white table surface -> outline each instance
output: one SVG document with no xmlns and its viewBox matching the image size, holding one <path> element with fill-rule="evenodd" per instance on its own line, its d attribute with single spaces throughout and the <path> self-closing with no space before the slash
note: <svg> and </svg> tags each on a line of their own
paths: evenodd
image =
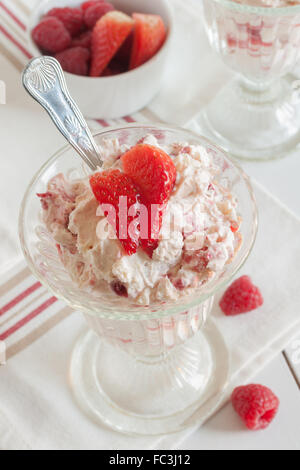
<svg viewBox="0 0 300 470">
<path fill-rule="evenodd" d="M 0 57 L 0 79 L 5 80 L 7 84 L 7 96 L 8 102 L 7 106 L 0 105 L 0 135 L 2 145 L 9 150 L 1 158 L 0 184 L 10 188 L 0 197 L 0 220 L 7 223 L 5 229 L 11 241 L 0 248 L 0 263 L 9 262 L 16 255 L 17 233 L 17 217 L 20 201 L 33 172 L 44 162 L 46 158 L 62 145 L 63 139 L 49 123 L 48 117 L 23 92 L 17 72 L 10 70 L 10 65 Z M 285 352 L 281 354 L 257 377 L 256 381 L 271 387 L 279 396 L 281 400 L 280 412 L 273 425 L 263 432 L 250 432 L 245 429 L 229 404 L 200 429 L 187 439 L 182 445 L 182 449 L 300 449 L 300 395 L 299 391 L 300 377 L 300 337 Z M 300 167 L 300 151 L 281 160 L 265 163 L 249 163 L 243 164 L 245 170 L 265 186 L 294 212 L 300 217 L 300 187 L 299 183 Z M 35 130 L 28 126 L 27 115 L 36 117 L 39 123 L 39 135 L 35 135 Z M 19 117 L 17 126 L 15 120 L 16 112 Z M 15 83 L 10 81 L 15 72 Z"/>
</svg>

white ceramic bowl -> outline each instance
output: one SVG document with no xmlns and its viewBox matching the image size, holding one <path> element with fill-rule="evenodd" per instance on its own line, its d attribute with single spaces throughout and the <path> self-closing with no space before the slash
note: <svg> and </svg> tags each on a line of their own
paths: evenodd
<svg viewBox="0 0 300 470">
<path fill-rule="evenodd" d="M 163 76 L 167 62 L 167 58 L 174 27 L 173 13 L 169 0 L 110 0 L 116 8 L 129 14 L 136 12 L 159 14 L 163 19 L 168 29 L 168 37 L 160 51 L 149 61 L 136 69 L 116 76 L 95 78 L 78 76 L 73 74 L 65 73 L 68 87 L 72 96 L 86 117 L 97 119 L 111 119 L 128 115 L 139 110 L 148 104 L 160 90 Z M 39 2 L 32 12 L 28 27 L 28 36 L 29 46 L 33 55 L 37 56 L 42 55 L 30 36 L 31 32 L 42 16 L 53 7 L 74 6 L 80 5 L 85 0 L 44 0 Z"/>
</svg>

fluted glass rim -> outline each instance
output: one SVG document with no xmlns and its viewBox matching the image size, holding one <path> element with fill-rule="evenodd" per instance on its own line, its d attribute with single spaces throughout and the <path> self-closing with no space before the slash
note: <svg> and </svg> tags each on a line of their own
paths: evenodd
<svg viewBox="0 0 300 470">
<path fill-rule="evenodd" d="M 249 192 L 249 200 L 252 204 L 253 222 L 253 226 L 251 236 L 247 242 L 248 246 L 244 256 L 231 274 L 219 279 L 217 284 L 198 296 L 194 295 L 191 301 L 187 295 L 186 302 L 176 305 L 176 301 L 171 307 L 164 308 L 163 304 L 159 311 L 153 311 L 149 310 L 145 312 L 142 305 L 135 305 L 135 308 L 114 312 L 106 310 L 100 306 L 96 309 L 84 305 L 84 303 L 76 303 L 71 301 L 63 295 L 51 285 L 47 281 L 40 273 L 36 267 L 26 243 L 24 234 L 25 218 L 25 212 L 28 199 L 34 186 L 48 168 L 68 151 L 72 147 L 68 144 L 59 149 L 55 154 L 46 161 L 33 177 L 26 191 L 21 204 L 19 216 L 19 235 L 22 251 L 30 269 L 38 280 L 51 292 L 60 300 L 62 300 L 73 309 L 101 318 L 113 320 L 132 320 L 136 321 L 145 320 L 160 319 L 181 313 L 202 303 L 217 293 L 218 291 L 231 282 L 248 258 L 251 252 L 256 239 L 258 228 L 258 212 L 254 192 L 249 178 L 237 162 L 229 157 L 225 151 L 204 137 L 188 129 L 170 125 L 146 123 L 134 123 L 118 126 L 107 127 L 97 132 L 92 133 L 94 137 L 115 131 L 122 131 L 130 128 L 143 129 L 152 129 L 156 131 L 176 131 L 184 132 L 210 146 L 222 154 L 233 166 L 237 172 L 244 181 Z"/>
<path fill-rule="evenodd" d="M 286 7 L 267 7 L 253 6 L 245 4 L 240 4 L 234 1 L 230 0 L 205 0 L 217 3 L 234 11 L 241 13 L 246 13 L 260 15 L 275 17 L 292 15 L 300 13 L 300 4 Z"/>
</svg>

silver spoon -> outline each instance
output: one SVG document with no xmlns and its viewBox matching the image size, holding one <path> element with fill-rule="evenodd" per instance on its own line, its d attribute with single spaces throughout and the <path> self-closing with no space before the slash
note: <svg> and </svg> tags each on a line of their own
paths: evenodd
<svg viewBox="0 0 300 470">
<path fill-rule="evenodd" d="M 52 57 L 46 56 L 41 56 L 30 61 L 24 70 L 22 76 L 22 83 L 27 92 L 47 111 L 57 128 L 78 153 L 88 166 L 94 171 L 98 167 L 103 166 L 103 159 L 84 118 L 78 107 L 70 95 L 68 91 L 63 71 L 58 61 Z"/>
</svg>

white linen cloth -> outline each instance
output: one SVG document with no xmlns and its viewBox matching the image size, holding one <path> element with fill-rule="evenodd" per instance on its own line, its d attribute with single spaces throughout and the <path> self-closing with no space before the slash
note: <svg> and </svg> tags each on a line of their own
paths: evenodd
<svg viewBox="0 0 300 470">
<path fill-rule="evenodd" d="M 96 425 L 85 416 L 73 401 L 67 382 L 68 367 L 72 348 L 85 323 L 79 314 L 74 313 L 19 353 L 10 358 L 6 366 L 0 368 L 0 449 L 115 449 L 176 448 L 191 430 L 165 438 L 132 438 L 118 434 Z M 285 347 L 300 330 L 299 303 L 300 279 L 298 274 L 300 261 L 299 240 L 300 221 L 262 188 L 255 184 L 260 216 L 259 235 L 253 252 L 243 270 L 261 287 L 265 300 L 263 308 L 244 316 L 224 318 L 216 305 L 213 318 L 224 337 L 231 355 L 231 380 L 222 399 L 225 403 L 235 385 L 250 381 L 252 377 Z M 7 104 L 0 107 L 1 158 L 0 187 L 0 233 L 1 239 L 0 260 L 3 272 L 19 258 L 17 227 L 17 218 L 20 201 L 32 175 L 51 154 L 65 143 L 49 121 L 48 117 L 24 92 L 21 86 L 19 72 L 14 66 L 24 62 L 24 54 L 12 47 L 7 37 L 0 37 L 4 52 L 0 59 L 0 79 L 7 83 Z M 176 16 L 176 35 L 164 88 L 149 108 L 135 116 L 136 120 L 158 119 L 182 125 L 191 120 L 231 74 L 210 50 L 201 25 L 201 11 L 194 0 L 173 0 Z M 13 34 L 20 39 L 23 35 L 6 14 L 4 18 L 6 28 L 12 27 Z M 8 3 L 17 11 L 21 0 Z M 5 273 L 0 280 L 0 287 L 8 277 Z M 93 122 L 92 126 L 96 129 L 99 125 Z M 11 292 L 6 292 L 7 302 Z M 32 0 L 24 0 L 29 6 Z M 23 11 L 22 21 L 27 19 Z M 12 53 L 15 59 L 12 66 Z"/>
</svg>

